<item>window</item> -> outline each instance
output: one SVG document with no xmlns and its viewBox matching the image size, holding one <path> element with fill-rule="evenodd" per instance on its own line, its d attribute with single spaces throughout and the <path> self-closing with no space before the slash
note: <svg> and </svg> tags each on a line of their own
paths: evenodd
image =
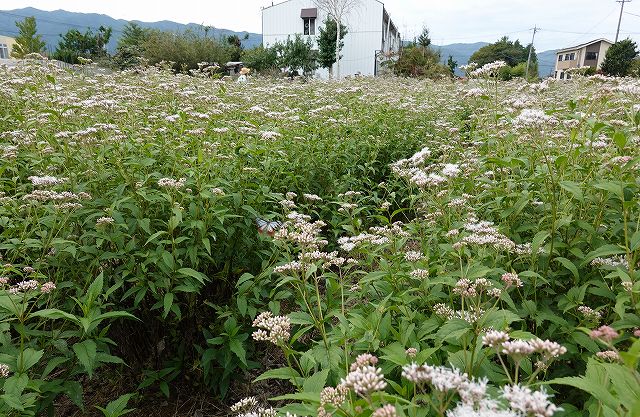
<svg viewBox="0 0 640 417">
<path fill-rule="evenodd" d="M 585 59 L 586 60 L 597 60 L 598 58 L 598 53 L 596 52 L 586 52 Z"/>
<path fill-rule="evenodd" d="M 570 59 L 571 61 L 575 60 L 575 53 L 571 53 L 569 57 L 569 61 Z"/>
<path fill-rule="evenodd" d="M 566 61 L 570 60 L 570 54 L 565 54 L 564 59 Z"/>
<path fill-rule="evenodd" d="M 558 76 L 558 71 L 555 71 L 554 78 L 556 78 L 557 80 Z"/>
<path fill-rule="evenodd" d="M 569 80 L 571 79 L 571 77 L 570 73 L 567 73 L 566 75 L 566 79 Z"/>
<path fill-rule="evenodd" d="M 561 72 L 560 75 L 560 79 L 564 79 L 564 77 L 565 73 L 563 72 Z"/>
<path fill-rule="evenodd" d="M 315 24 L 316 18 L 303 18 L 303 25 L 304 30 L 303 31 L 304 35 L 315 35 Z"/>
<path fill-rule="evenodd" d="M 561 53 L 558 57 L 558 61 L 560 62 L 563 61 L 563 56 Z"/>
<path fill-rule="evenodd" d="M 4 44 L 0 44 L 0 59 L 8 59 L 9 57 L 9 52 L 8 45 L 3 43 Z"/>
</svg>

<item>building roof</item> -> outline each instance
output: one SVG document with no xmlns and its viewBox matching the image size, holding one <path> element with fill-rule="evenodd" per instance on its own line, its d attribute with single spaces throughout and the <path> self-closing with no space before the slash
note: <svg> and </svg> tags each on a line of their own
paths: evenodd
<svg viewBox="0 0 640 417">
<path fill-rule="evenodd" d="M 606 42 L 610 44 L 614 43 L 605 38 L 598 38 L 600 39 L 593 40 L 589 42 L 581 44 L 576 46 L 563 48 L 564 49 L 557 50 L 556 54 L 562 53 L 568 51 L 580 49 L 588 46 L 602 41 Z"/>
<path fill-rule="evenodd" d="M 292 0 L 285 0 L 278 3 L 274 3 L 272 0 L 272 5 L 262 7 L 262 10 L 281 5 L 285 3 L 287 3 Z M 375 1 L 384 5 L 384 4 L 382 1 L 378 0 L 372 0 Z"/>
</svg>

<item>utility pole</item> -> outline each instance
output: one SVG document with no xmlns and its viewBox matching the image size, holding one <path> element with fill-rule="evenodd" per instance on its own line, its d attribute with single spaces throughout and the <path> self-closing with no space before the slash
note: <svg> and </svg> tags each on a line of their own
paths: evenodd
<svg viewBox="0 0 640 417">
<path fill-rule="evenodd" d="M 541 29 L 534 25 L 533 32 L 532 40 L 530 45 L 529 47 L 529 51 L 526 69 L 525 75 L 525 79 L 528 80 L 529 70 L 532 52 L 535 36 L 537 32 L 537 31 Z M 631 1 L 629 0 L 621 0 L 624 1 Z"/>
<path fill-rule="evenodd" d="M 631 2 L 631 0 L 615 0 L 619 3 L 621 3 L 621 7 L 618 24 L 614 43 L 617 43 L 618 41 L 619 33 L 620 31 L 621 21 L 623 13 L 624 6 L 626 2 Z"/>
</svg>

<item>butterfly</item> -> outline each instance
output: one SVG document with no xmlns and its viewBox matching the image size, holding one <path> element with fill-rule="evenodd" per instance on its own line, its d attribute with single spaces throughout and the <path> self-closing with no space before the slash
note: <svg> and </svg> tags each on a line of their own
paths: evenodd
<svg viewBox="0 0 640 417">
<path fill-rule="evenodd" d="M 265 234 L 271 237 L 275 236 L 274 235 L 276 230 L 282 227 L 282 222 L 278 221 L 272 221 L 270 222 L 266 220 L 256 217 L 256 223 L 258 230 L 258 234 Z"/>
</svg>

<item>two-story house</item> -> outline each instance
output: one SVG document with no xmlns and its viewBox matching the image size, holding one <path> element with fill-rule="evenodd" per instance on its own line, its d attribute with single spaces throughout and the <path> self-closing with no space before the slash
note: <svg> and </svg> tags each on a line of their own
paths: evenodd
<svg viewBox="0 0 640 417">
<path fill-rule="evenodd" d="M 607 51 L 613 43 L 606 39 L 602 38 L 586 43 L 572 47 L 565 48 L 557 51 L 556 56 L 556 62 L 554 78 L 561 80 L 570 79 L 571 75 L 567 70 L 575 68 L 591 67 L 595 69 L 599 69 L 605 57 Z"/>
<path fill-rule="evenodd" d="M 379 64 L 383 56 L 398 51 L 401 45 L 400 33 L 395 25 L 391 20 L 383 3 L 377 0 L 361 0 L 359 5 L 342 18 L 342 23 L 346 26 L 348 31 L 343 40 L 344 45 L 341 51 L 340 72 L 342 76 L 355 75 L 377 75 L 380 69 Z M 285 43 L 290 36 L 293 40 L 297 33 L 306 39 L 310 39 L 316 49 L 319 30 L 327 18 L 327 14 L 315 4 L 314 0 L 289 0 L 262 9 L 263 47 L 271 47 L 277 42 Z M 322 78 L 328 78 L 328 69 L 318 69 L 315 74 Z"/>
</svg>

